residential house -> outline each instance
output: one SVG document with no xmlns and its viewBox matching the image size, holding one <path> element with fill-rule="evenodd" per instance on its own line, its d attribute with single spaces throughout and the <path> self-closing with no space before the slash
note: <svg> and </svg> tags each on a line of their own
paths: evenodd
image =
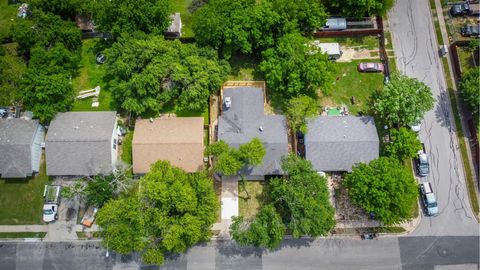
<svg viewBox="0 0 480 270">
<path fill-rule="evenodd" d="M 188 172 L 196 172 L 203 169 L 204 151 L 204 119 L 201 117 L 163 117 L 165 118 L 147 119 L 140 119 L 136 121 L 132 145 L 133 167 L 134 174 L 144 174 L 149 172 L 151 165 L 159 160 L 168 160 L 173 165 L 183 169 Z"/>
<path fill-rule="evenodd" d="M 47 175 L 54 176 L 89 176 L 101 174 L 108 174 L 114 170 L 117 159 L 117 144 L 118 140 L 116 111 L 104 111 L 102 112 L 73 112 L 59 113 L 51 122 L 46 138 L 46 157 Z"/>
<path fill-rule="evenodd" d="M 305 149 L 306 159 L 311 161 L 314 167 L 317 171 L 330 172 L 334 171 L 343 172 L 350 172 L 355 164 L 360 163 L 367 163 L 379 157 L 379 140 L 373 117 L 337 116 L 319 116 L 308 124 L 308 132 L 305 136 Z"/>
<path fill-rule="evenodd" d="M 42 144 L 45 134 L 44 128 L 39 124 L 37 120 L 30 120 L 19 118 L 0 118 L 0 176 L 3 178 L 25 178 L 39 172 L 42 152 Z"/>
<path fill-rule="evenodd" d="M 281 115 L 266 115 L 264 111 L 264 103 L 265 99 L 263 89 L 255 87 L 244 87 L 240 86 L 236 87 L 223 88 L 223 94 L 222 111 L 218 121 L 218 140 L 223 140 L 231 146 L 237 148 L 242 144 L 246 143 L 257 137 L 263 142 L 266 152 L 262 165 L 254 167 L 245 168 L 240 172 L 247 180 L 264 180 L 267 175 L 283 175 L 281 164 L 281 158 L 288 154 L 288 143 L 286 122 L 286 118 Z M 232 177 L 238 178 L 237 175 Z"/>
<path fill-rule="evenodd" d="M 181 16 L 179 12 L 175 13 L 170 16 L 171 22 L 170 26 L 169 26 L 165 32 L 165 36 L 168 38 L 180 38 L 182 34 L 182 25 Z"/>
</svg>

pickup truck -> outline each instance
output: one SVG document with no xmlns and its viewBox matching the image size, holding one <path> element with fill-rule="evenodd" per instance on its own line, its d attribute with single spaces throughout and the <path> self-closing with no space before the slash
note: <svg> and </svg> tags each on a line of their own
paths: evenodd
<svg viewBox="0 0 480 270">
<path fill-rule="evenodd" d="M 60 186 L 49 185 L 45 185 L 43 197 L 44 197 L 43 213 L 43 221 L 47 223 L 53 222 L 54 221 L 58 219 L 58 208 L 60 201 Z"/>
<path fill-rule="evenodd" d="M 429 164 L 428 157 L 425 150 L 425 146 L 422 142 L 422 150 L 418 151 L 417 156 L 415 159 L 416 167 L 417 174 L 422 177 L 427 176 L 429 173 Z"/>
<path fill-rule="evenodd" d="M 429 182 L 425 182 L 420 184 L 420 190 L 423 203 L 425 211 L 428 216 L 434 216 L 438 215 L 438 206 L 435 194 L 433 193 L 431 185 Z"/>
</svg>

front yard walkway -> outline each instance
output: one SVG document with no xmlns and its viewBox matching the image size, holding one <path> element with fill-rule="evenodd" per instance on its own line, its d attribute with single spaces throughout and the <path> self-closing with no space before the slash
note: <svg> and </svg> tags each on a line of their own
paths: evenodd
<svg viewBox="0 0 480 270">
<path fill-rule="evenodd" d="M 221 205 L 221 222 L 214 224 L 212 229 L 219 232 L 218 237 L 230 237 L 229 232 L 229 228 L 232 222 L 231 218 L 239 215 L 238 198 L 238 180 L 222 180 Z"/>
</svg>

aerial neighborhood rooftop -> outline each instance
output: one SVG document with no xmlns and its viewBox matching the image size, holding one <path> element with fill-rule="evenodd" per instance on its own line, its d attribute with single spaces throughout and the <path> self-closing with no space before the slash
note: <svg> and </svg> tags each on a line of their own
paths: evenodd
<svg viewBox="0 0 480 270">
<path fill-rule="evenodd" d="M 134 0 L 58 1 L 44 0 L 0 1 L 0 224 L 0 269 L 165 269 L 238 269 L 458 269 L 478 269 L 479 171 L 478 124 L 479 116 L 479 1 L 452 2 L 395 0 L 343 1 Z"/>
</svg>

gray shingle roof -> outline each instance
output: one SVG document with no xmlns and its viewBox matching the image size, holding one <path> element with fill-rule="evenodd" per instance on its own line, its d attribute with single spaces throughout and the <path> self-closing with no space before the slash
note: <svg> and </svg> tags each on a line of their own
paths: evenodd
<svg viewBox="0 0 480 270">
<path fill-rule="evenodd" d="M 41 127 L 37 120 L 26 120 L 18 118 L 11 119 L 0 119 L 0 175 L 4 178 L 24 178 L 32 174 L 32 157 L 31 148 L 33 141 L 35 135 Z"/>
<path fill-rule="evenodd" d="M 112 171 L 112 146 L 111 142 L 116 122 L 116 112 L 112 111 L 106 112 L 75 112 L 59 113 L 51 123 L 46 138 L 46 162 L 48 175 L 70 175 L 74 176 L 85 175 L 95 175 L 101 173 L 107 173 Z"/>
<path fill-rule="evenodd" d="M 367 163 L 379 157 L 379 141 L 377 132 L 374 121 L 372 117 L 365 117 L 343 116 L 338 117 L 330 116 L 320 116 L 308 123 L 308 132 L 305 136 L 306 159 L 310 160 L 317 171 L 351 171 L 354 164 L 362 162 Z"/>
<path fill-rule="evenodd" d="M 242 173 L 247 176 L 258 176 L 283 174 L 281 167 L 281 157 L 288 154 L 288 143 L 285 117 L 280 115 L 264 115 L 264 98 L 262 89 L 251 87 L 224 88 L 223 98 L 231 97 L 231 107 L 227 108 L 223 104 L 222 113 L 218 121 L 218 136 L 219 140 L 223 140 L 233 147 L 238 147 L 242 144 L 249 142 L 253 138 L 258 137 L 263 143 L 266 149 L 266 154 L 262 165 L 257 167 L 243 169 Z"/>
</svg>

